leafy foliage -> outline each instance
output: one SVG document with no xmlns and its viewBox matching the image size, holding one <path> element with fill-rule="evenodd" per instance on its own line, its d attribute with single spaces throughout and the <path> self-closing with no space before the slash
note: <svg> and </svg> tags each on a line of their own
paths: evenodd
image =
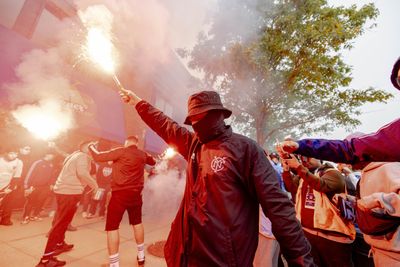
<svg viewBox="0 0 400 267">
<path fill-rule="evenodd" d="M 378 16 L 378 11 L 372 3 L 358 8 L 354 5 L 350 7 L 330 7 L 325 0 L 277 0 L 273 1 L 245 0 L 219 0 L 219 9 L 211 19 L 208 30 L 200 34 L 197 44 L 189 54 L 186 50 L 186 56 L 190 57 L 190 67 L 204 73 L 205 86 L 218 89 L 223 96 L 227 106 L 233 110 L 235 123 L 242 132 L 256 139 L 259 144 L 264 146 L 273 142 L 277 138 L 290 134 L 294 137 L 315 132 L 326 132 L 338 127 L 352 128 L 361 122 L 355 117 L 360 114 L 359 107 L 366 103 L 377 102 L 386 102 L 392 95 L 373 88 L 361 89 L 353 89 L 348 87 L 352 79 L 350 66 L 343 62 L 341 51 L 352 48 L 352 41 L 359 36 L 367 29 L 376 26 L 373 24 L 366 26 Z"/>
</svg>

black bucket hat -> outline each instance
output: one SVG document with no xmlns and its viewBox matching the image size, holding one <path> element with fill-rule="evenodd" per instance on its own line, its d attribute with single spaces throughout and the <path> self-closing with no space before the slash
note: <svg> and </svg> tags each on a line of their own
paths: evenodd
<svg viewBox="0 0 400 267">
<path fill-rule="evenodd" d="M 225 108 L 222 104 L 220 97 L 218 93 L 214 91 L 202 91 L 202 92 L 194 94 L 189 97 L 188 104 L 188 114 L 183 124 L 191 125 L 190 116 L 196 115 L 212 110 L 221 110 L 223 113 L 225 118 L 231 117 L 232 111 Z"/>
<path fill-rule="evenodd" d="M 400 58 L 398 58 L 393 67 L 391 77 L 391 81 L 393 85 L 395 88 L 400 90 L 400 85 L 397 80 L 398 74 L 400 67 Z"/>
</svg>

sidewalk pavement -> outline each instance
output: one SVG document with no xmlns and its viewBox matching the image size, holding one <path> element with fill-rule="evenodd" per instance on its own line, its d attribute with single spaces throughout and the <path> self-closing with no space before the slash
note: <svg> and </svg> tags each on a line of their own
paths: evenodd
<svg viewBox="0 0 400 267">
<path fill-rule="evenodd" d="M 25 225 L 20 224 L 21 213 L 15 211 L 13 218 L 14 225 L 10 226 L 0 226 L 0 267 L 34 267 L 39 261 L 44 250 L 47 239 L 45 236 L 50 229 L 52 218 L 47 217 L 39 222 L 35 221 Z M 75 245 L 74 249 L 58 256 L 59 259 L 68 261 L 66 266 L 76 267 L 108 266 L 108 259 L 106 233 L 104 230 L 105 221 L 97 217 L 90 219 L 86 219 L 81 217 L 80 213 L 77 213 L 72 223 L 79 230 L 72 232 L 66 231 L 66 242 Z M 148 246 L 157 241 L 166 240 L 170 227 L 172 217 L 162 221 L 148 218 L 143 214 L 143 220 L 145 232 L 146 262 L 145 266 L 150 267 L 162 267 L 166 266 L 165 260 L 151 255 L 147 250 Z M 133 230 L 128 221 L 126 213 L 120 227 L 120 267 L 137 266 L 136 259 L 137 250 L 133 237 Z"/>
</svg>

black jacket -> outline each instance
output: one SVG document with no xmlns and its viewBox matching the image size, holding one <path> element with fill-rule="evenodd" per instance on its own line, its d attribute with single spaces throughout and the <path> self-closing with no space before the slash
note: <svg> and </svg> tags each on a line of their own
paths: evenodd
<svg viewBox="0 0 400 267">
<path fill-rule="evenodd" d="M 54 170 L 53 163 L 42 159 L 40 159 L 33 163 L 26 176 L 25 180 L 25 184 L 26 184 L 25 188 L 28 188 L 32 186 L 35 187 L 47 186 L 55 183 L 56 177 Z"/>
<path fill-rule="evenodd" d="M 228 125 L 225 131 L 213 140 L 205 144 L 201 144 L 193 133 L 182 127 L 146 102 L 141 100 L 136 106 L 138 113 L 145 122 L 170 145 L 175 146 L 179 152 L 188 162 L 186 186 L 182 202 L 172 226 L 165 248 L 165 255 L 168 266 L 178 267 L 185 266 L 236 266 L 241 267 L 252 266 L 255 253 L 258 243 L 259 203 L 272 223 L 273 232 L 280 244 L 283 253 L 291 265 L 310 266 L 312 260 L 309 255 L 310 246 L 303 234 L 300 224 L 296 219 L 293 205 L 285 193 L 280 189 L 274 170 L 265 156 L 263 150 L 252 139 L 233 133 Z"/>
</svg>

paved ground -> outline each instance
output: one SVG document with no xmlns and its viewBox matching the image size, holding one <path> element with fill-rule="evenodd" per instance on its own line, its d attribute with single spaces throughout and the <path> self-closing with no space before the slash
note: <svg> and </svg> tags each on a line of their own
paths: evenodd
<svg viewBox="0 0 400 267">
<path fill-rule="evenodd" d="M 0 267 L 32 267 L 37 264 L 43 252 L 47 240 L 45 236 L 50 227 L 52 218 L 45 218 L 40 222 L 31 222 L 25 226 L 20 224 L 20 215 L 18 212 L 13 216 L 14 226 L 0 226 Z M 75 245 L 75 248 L 71 251 L 60 255 L 59 258 L 67 261 L 67 266 L 83 267 L 98 266 L 107 266 L 108 259 L 106 239 L 106 234 L 104 230 L 105 221 L 99 218 L 87 219 L 82 218 L 78 212 L 73 221 L 73 225 L 78 227 L 78 231 L 66 233 L 66 241 Z M 165 240 L 169 231 L 172 218 L 163 221 L 148 218 L 144 214 L 143 219 L 145 230 L 146 262 L 146 267 L 157 267 L 166 266 L 164 259 L 150 255 L 147 251 L 148 246 L 157 241 Z M 133 232 L 125 216 L 120 228 L 120 266 L 136 266 L 136 245 L 133 239 Z"/>
</svg>

